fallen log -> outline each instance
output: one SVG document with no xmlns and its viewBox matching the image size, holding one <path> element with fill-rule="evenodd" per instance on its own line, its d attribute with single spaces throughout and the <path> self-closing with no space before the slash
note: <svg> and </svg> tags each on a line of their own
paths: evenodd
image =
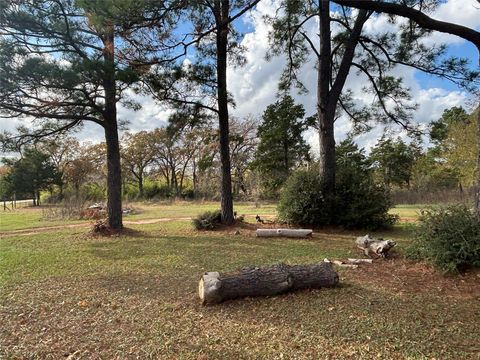
<svg viewBox="0 0 480 360">
<path fill-rule="evenodd" d="M 255 267 L 243 268 L 235 272 L 221 274 L 217 272 L 206 272 L 201 278 L 199 284 L 199 295 L 203 305 L 219 303 L 226 300 L 244 297 L 271 296 L 301 289 L 311 288 L 332 287 L 338 284 L 338 275 L 334 270 L 332 264 L 328 263 L 320 263 L 309 265 L 295 265 L 291 266 L 283 264 L 279 264 L 261 268 Z"/>
<path fill-rule="evenodd" d="M 385 258 L 387 257 L 388 251 L 396 245 L 396 242 L 392 240 L 383 240 L 383 238 L 375 239 L 376 238 L 371 238 L 369 234 L 365 235 L 366 236 L 356 238 L 356 243 L 357 247 L 364 251 L 366 256 L 370 256 L 370 252 L 372 252 L 376 255 Z"/>
<path fill-rule="evenodd" d="M 370 264 L 374 261 L 371 259 L 361 259 L 349 258 L 347 259 L 349 263 L 355 264 L 368 263 Z"/>
<path fill-rule="evenodd" d="M 309 229 L 257 229 L 256 232 L 256 236 L 259 237 L 288 237 L 299 238 L 308 237 L 312 235 L 313 234 L 313 230 Z"/>
</svg>

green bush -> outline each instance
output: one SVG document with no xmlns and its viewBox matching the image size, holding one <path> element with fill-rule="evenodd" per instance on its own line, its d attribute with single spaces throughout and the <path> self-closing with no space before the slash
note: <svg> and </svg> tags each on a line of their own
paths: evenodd
<svg viewBox="0 0 480 360">
<path fill-rule="evenodd" d="M 218 227 L 221 223 L 221 214 L 220 210 L 215 210 L 217 211 L 208 211 L 198 215 L 197 217 L 192 220 L 193 226 L 194 226 L 196 230 L 213 230 Z"/>
<path fill-rule="evenodd" d="M 136 200 L 138 197 L 138 186 L 135 184 L 131 183 L 127 183 L 123 185 L 123 199 L 129 201 Z"/>
<path fill-rule="evenodd" d="M 407 251 L 407 256 L 416 259 L 425 259 L 446 272 L 457 272 L 469 266 L 480 267 L 480 221 L 470 209 L 464 205 L 452 205 L 434 209 L 423 210 L 420 219 L 420 224 L 416 233 L 415 242 Z"/>
<path fill-rule="evenodd" d="M 165 184 L 159 184 L 156 182 L 150 181 L 145 183 L 144 188 L 144 195 L 145 199 L 152 199 L 156 198 L 167 199 L 173 197 L 173 192 L 171 188 L 167 185 Z"/>
<path fill-rule="evenodd" d="M 317 170 L 299 170 L 288 178 L 281 192 L 280 200 L 277 209 L 280 220 L 288 223 L 302 225 L 324 225 L 330 223 L 332 214 L 327 208 L 328 201 L 324 197 L 321 190 L 322 186 L 321 181 Z"/>
<path fill-rule="evenodd" d="M 278 209 L 279 218 L 288 223 L 303 225 L 313 225 L 317 226 L 330 225 L 341 226 L 347 228 L 364 228 L 372 230 L 393 225 L 398 217 L 387 213 L 392 204 L 388 192 L 381 186 L 374 183 L 372 171 L 363 152 L 351 140 L 346 140 L 337 147 L 336 170 L 336 189 L 335 194 L 326 194 L 322 189 L 322 183 L 316 167 L 312 167 L 308 170 L 299 170 L 288 179 L 281 193 Z"/>
<path fill-rule="evenodd" d="M 105 201 L 106 199 L 106 187 L 102 185 L 95 183 L 87 183 L 89 184 L 85 184 L 82 188 L 82 196 L 86 199 L 90 201 L 94 201 L 96 202 L 101 201 Z"/>
<path fill-rule="evenodd" d="M 149 200 L 152 199 L 165 199 L 173 197 L 173 193 L 169 186 L 165 184 L 162 184 L 157 181 L 146 178 L 144 181 L 143 188 L 143 199 Z M 126 183 L 123 189 L 123 193 L 124 199 L 129 200 L 136 200 L 140 198 L 139 195 L 138 185 L 135 183 Z"/>
<path fill-rule="evenodd" d="M 191 200 L 195 198 L 195 191 L 192 189 L 184 189 L 181 194 L 182 199 Z"/>
</svg>

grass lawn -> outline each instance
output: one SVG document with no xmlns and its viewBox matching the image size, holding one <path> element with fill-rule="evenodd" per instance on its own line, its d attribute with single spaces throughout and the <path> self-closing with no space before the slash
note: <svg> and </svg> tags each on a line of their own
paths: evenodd
<svg viewBox="0 0 480 360">
<path fill-rule="evenodd" d="M 380 260 L 353 270 L 339 269 L 341 286 L 334 289 L 309 290 L 268 298 L 238 299 L 214 306 L 204 307 L 199 304 L 196 287 L 203 271 L 227 271 L 247 265 L 263 265 L 276 263 L 303 264 L 322 261 L 325 257 L 336 259 L 361 256 L 353 244 L 354 236 L 364 233 L 335 230 L 317 230 L 312 240 L 255 238 L 253 223 L 240 226 L 240 235 L 233 235 L 235 228 L 214 232 L 195 232 L 185 218 L 205 210 L 214 204 L 181 204 L 160 206 L 146 205 L 136 220 L 168 216 L 172 221 L 149 224 L 132 224 L 124 236 L 92 237 L 82 228 L 49 229 L 32 234 L 8 234 L 3 225 L 14 223 L 1 215 L 3 236 L 0 241 L 0 359 L 28 358 L 33 359 L 152 358 L 181 359 L 477 359 L 480 355 L 480 273 L 475 271 L 459 277 L 444 277 L 430 267 L 404 260 L 400 254 L 410 240 L 412 224 L 399 226 L 384 235 L 396 239 L 399 245 L 394 259 Z M 248 214 L 274 214 L 274 206 L 258 208 L 243 203 L 238 212 Z M 8 229 L 19 229 L 19 222 Z"/>
<path fill-rule="evenodd" d="M 141 221 L 164 218 L 177 219 L 193 217 L 202 212 L 219 209 L 219 204 L 215 202 L 196 203 L 179 201 L 174 203 L 145 203 L 141 202 L 125 203 L 123 207 L 131 207 L 135 210 L 134 214 L 124 216 L 125 221 Z M 56 220 L 44 219 L 44 213 L 48 212 L 48 207 L 28 207 L 18 209 L 14 211 L 4 211 L 0 210 L 0 233 L 6 231 L 32 229 L 43 227 L 61 227 L 66 224 L 70 225 L 75 224 L 88 223 L 88 220 Z M 276 204 L 262 204 L 257 207 L 253 204 L 249 203 L 236 203 L 235 210 L 238 214 L 253 215 L 257 214 L 271 216 L 275 215 L 276 208 Z"/>
</svg>

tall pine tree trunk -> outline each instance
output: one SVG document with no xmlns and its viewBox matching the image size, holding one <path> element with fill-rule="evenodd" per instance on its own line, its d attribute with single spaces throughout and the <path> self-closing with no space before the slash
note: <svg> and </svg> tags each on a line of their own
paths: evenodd
<svg viewBox="0 0 480 360">
<path fill-rule="evenodd" d="M 121 188 L 121 175 L 120 154 L 118 132 L 116 121 L 112 122 L 105 119 L 105 133 L 107 152 L 107 203 L 108 223 L 109 227 L 116 230 L 120 230 L 123 226 L 122 221 L 122 211 Z"/>
<path fill-rule="evenodd" d="M 478 106 L 476 112 L 477 112 L 476 116 L 477 126 L 477 160 L 476 179 L 475 200 L 475 210 L 478 217 L 480 218 L 480 106 Z"/>
<path fill-rule="evenodd" d="M 319 7 L 320 13 L 319 31 L 320 39 L 320 55 L 318 61 L 317 92 L 317 118 L 319 130 L 319 140 L 320 154 L 319 169 L 325 192 L 329 193 L 335 191 L 335 150 L 334 127 L 334 121 L 335 109 L 329 106 L 329 90 L 331 74 L 331 41 L 330 18 L 330 5 L 329 1 L 320 1 Z"/>
<path fill-rule="evenodd" d="M 320 175 L 322 179 L 325 193 L 327 194 L 335 192 L 335 148 L 334 125 L 336 109 L 341 93 L 346 81 L 354 57 L 355 49 L 360 37 L 363 25 L 370 15 L 365 9 L 359 11 L 350 34 L 345 43 L 344 53 L 339 67 L 337 71 L 335 80 L 330 88 L 331 76 L 331 64 L 332 60 L 331 47 L 330 10 L 330 1 L 320 1 L 319 7 L 320 19 L 319 27 L 320 43 L 320 48 L 318 70 L 317 97 L 317 111 L 319 131 L 320 161 Z"/>
<path fill-rule="evenodd" d="M 196 198 L 197 196 L 197 179 L 196 162 L 194 157 L 193 162 L 193 172 L 192 176 L 193 186 L 193 197 Z"/>
<path fill-rule="evenodd" d="M 217 93 L 220 139 L 221 177 L 221 209 L 222 223 L 229 225 L 234 222 L 233 207 L 231 176 L 231 169 L 229 147 L 229 124 L 228 103 L 227 80 L 227 60 L 228 30 L 229 0 L 216 0 L 215 4 L 217 28 L 216 37 L 216 44 L 217 78 L 218 86 Z"/>
<path fill-rule="evenodd" d="M 333 193 L 335 190 L 335 175 L 336 171 L 335 164 L 335 149 L 334 126 L 334 116 L 328 111 L 320 111 L 318 115 L 319 129 L 320 164 L 320 175 L 323 185 L 325 193 Z"/>
<path fill-rule="evenodd" d="M 110 26 L 103 40 L 104 46 L 103 52 L 104 60 L 104 76 L 103 83 L 105 94 L 104 124 L 107 153 L 107 203 L 108 223 L 109 227 L 116 230 L 120 230 L 123 226 L 122 221 L 121 179 L 120 147 L 119 144 L 117 120 L 116 103 L 115 67 L 114 60 L 114 41 L 113 26 Z"/>
</svg>

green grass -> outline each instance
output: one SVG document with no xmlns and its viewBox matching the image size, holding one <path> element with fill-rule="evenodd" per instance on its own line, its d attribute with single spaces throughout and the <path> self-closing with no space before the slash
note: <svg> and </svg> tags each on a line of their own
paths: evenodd
<svg viewBox="0 0 480 360">
<path fill-rule="evenodd" d="M 223 234 L 197 233 L 191 230 L 188 220 L 159 225 L 136 226 L 132 229 L 138 229 L 134 236 L 121 236 L 103 239 L 84 235 L 80 230 L 38 234 L 34 236 L 10 237 L 3 239 L 0 244 L 0 282 L 6 286 L 36 280 L 42 280 L 52 276 L 86 276 L 109 273 L 114 274 L 126 268 L 135 271 L 146 272 L 151 271 L 174 272 L 177 267 L 183 267 L 187 262 L 194 273 L 215 269 L 224 270 L 250 264 L 274 263 L 280 261 L 296 263 L 305 263 L 323 260 L 324 256 L 333 256 L 348 255 L 348 251 L 333 248 L 323 251 L 320 243 L 303 240 L 293 242 L 276 239 L 259 239 L 249 236 L 237 236 L 234 242 Z"/>
<path fill-rule="evenodd" d="M 219 204 L 214 202 L 196 203 L 179 201 L 174 203 L 124 203 L 125 207 L 133 207 L 138 213 L 124 216 L 124 219 L 128 221 L 136 221 L 163 218 L 178 218 L 193 217 L 205 211 L 214 210 L 219 208 Z M 27 208 L 22 208 L 12 211 L 0 211 L 0 232 L 52 226 L 61 226 L 67 224 L 75 224 L 88 222 L 88 220 L 65 220 L 61 219 L 55 220 L 46 220 L 43 216 L 44 207 L 36 208 L 31 207 Z M 250 203 L 235 203 L 235 210 L 238 214 L 253 215 L 260 214 L 261 216 L 268 215 L 275 215 L 276 209 L 276 204 L 263 204 L 258 207 Z"/>
<path fill-rule="evenodd" d="M 414 220 L 418 219 L 420 212 L 423 207 L 420 205 L 397 205 L 390 210 L 390 213 L 399 215 L 401 219 L 402 218 L 406 218 Z"/>
<path fill-rule="evenodd" d="M 181 201 L 180 202 L 159 204 L 137 203 L 132 203 L 133 208 L 138 209 L 140 213 L 129 216 L 125 219 L 132 220 L 163 218 L 176 218 L 193 217 L 206 211 L 211 211 L 219 209 L 219 203 L 214 202 L 196 203 Z M 258 214 L 263 215 L 274 215 L 276 212 L 276 204 L 263 204 L 258 207 L 251 203 L 241 203 L 235 203 L 234 208 L 238 215 L 254 215 Z"/>
<path fill-rule="evenodd" d="M 201 203 L 183 202 L 178 202 L 174 203 L 126 203 L 125 206 L 130 206 L 134 208 L 137 213 L 123 217 L 127 221 L 135 221 L 148 220 L 162 218 L 170 218 L 175 219 L 189 217 L 193 217 L 205 211 L 210 211 L 218 209 L 218 203 L 210 202 Z M 14 211 L 0 211 L 0 232 L 31 229 L 53 226 L 62 226 L 66 224 L 76 224 L 88 222 L 88 220 L 47 220 L 43 218 L 44 207 L 37 208 L 31 207 L 18 209 Z M 235 203 L 235 210 L 240 215 L 247 215 L 274 216 L 276 213 L 276 204 L 262 204 L 258 207 L 251 203 Z M 401 217 L 412 219 L 416 219 L 421 208 L 408 205 L 401 205 L 396 207 L 392 208 L 391 213 L 397 214 Z"/>
<path fill-rule="evenodd" d="M 378 261 L 355 270 L 340 270 L 341 286 L 337 288 L 305 291 L 269 298 L 240 299 L 209 307 L 201 307 L 195 294 L 199 278 L 204 271 L 230 271 L 246 265 L 264 265 L 276 263 L 303 264 L 323 261 L 325 257 L 336 259 L 361 256 L 353 244 L 354 237 L 364 233 L 335 230 L 318 230 L 312 240 L 254 238 L 252 227 L 240 227 L 241 235 L 232 235 L 234 229 L 214 232 L 195 232 L 187 219 L 153 224 L 131 225 L 127 236 L 95 237 L 87 235 L 85 229 L 64 229 L 29 235 L 4 236 L 0 241 L 0 358 L 61 358 L 73 354 L 75 358 L 93 358 L 238 359 L 403 359 L 476 359 L 480 351 L 478 341 L 480 308 L 478 275 L 446 279 L 431 269 L 401 259 Z M 178 205 L 146 208 L 143 215 L 181 218 L 201 212 L 213 205 Z M 378 235 L 391 237 L 398 241 L 400 254 L 410 239 L 411 224 Z M 257 209 L 245 203 L 240 209 L 245 213 L 255 214 Z M 265 207 L 260 214 L 273 212 L 274 207 Z"/>
<path fill-rule="evenodd" d="M 11 211 L 6 211 L 0 210 L 0 232 L 8 231 L 32 229 L 41 227 L 54 226 L 61 226 L 67 224 L 83 223 L 86 220 L 48 220 L 44 219 L 43 214 L 44 207 L 37 208 L 33 207 L 22 208 Z"/>
</svg>

